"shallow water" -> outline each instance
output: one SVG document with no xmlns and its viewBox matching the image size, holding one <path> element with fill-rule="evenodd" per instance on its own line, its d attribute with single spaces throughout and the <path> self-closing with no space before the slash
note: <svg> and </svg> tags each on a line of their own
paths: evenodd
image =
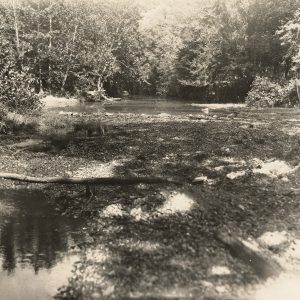
<svg viewBox="0 0 300 300">
<path fill-rule="evenodd" d="M 67 283 L 67 279 L 71 275 L 71 271 L 73 264 L 78 258 L 75 252 L 72 248 L 83 239 L 80 229 L 80 221 L 76 219 L 59 216 L 41 192 L 25 190 L 17 190 L 15 191 L 0 191 L 0 267 L 0 299 L 11 300 L 51 299 L 55 295 L 58 288 Z"/>
<path fill-rule="evenodd" d="M 228 103 L 224 104 L 204 103 L 197 103 L 194 101 L 183 99 L 171 99 L 148 97 L 138 97 L 103 103 L 98 103 L 84 102 L 86 103 L 73 102 L 69 105 L 64 107 L 59 106 L 50 108 L 49 110 L 59 112 L 95 113 L 104 111 L 108 113 L 124 113 L 149 114 L 149 115 L 165 113 L 173 115 L 203 114 L 208 107 L 210 115 L 225 116 L 234 113 L 233 117 L 238 120 L 245 121 L 252 119 L 262 120 L 284 120 L 295 124 L 300 123 L 300 108 L 277 108 L 259 109 L 261 110 L 247 108 L 244 104 L 240 104 Z"/>
<path fill-rule="evenodd" d="M 125 99 L 118 101 L 107 102 L 103 104 L 99 102 L 97 103 L 90 102 L 78 103 L 72 102 L 64 107 L 57 105 L 57 107 L 52 106 L 49 110 L 69 112 L 94 113 L 98 111 L 105 111 L 109 113 L 126 113 L 149 114 L 158 114 L 162 113 L 175 114 L 180 114 L 201 113 L 204 108 L 208 108 L 216 110 L 240 109 L 245 106 L 242 104 L 200 104 L 189 100 L 181 99 L 167 99 L 163 98 L 141 97 L 136 97 L 131 99 Z"/>
</svg>

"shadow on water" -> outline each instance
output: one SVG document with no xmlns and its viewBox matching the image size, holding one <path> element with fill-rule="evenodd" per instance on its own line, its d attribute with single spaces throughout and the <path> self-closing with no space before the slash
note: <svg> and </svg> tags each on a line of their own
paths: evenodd
<svg viewBox="0 0 300 300">
<path fill-rule="evenodd" d="M 57 289 L 68 281 L 66 279 L 70 276 L 73 263 L 78 259 L 75 252 L 70 250 L 81 241 L 83 237 L 80 231 L 80 221 L 78 220 L 59 216 L 41 192 L 37 191 L 20 190 L 16 191 L 2 191 L 0 193 L 0 284 L 1 298 L 6 300 L 49 299 L 55 294 Z"/>
</svg>

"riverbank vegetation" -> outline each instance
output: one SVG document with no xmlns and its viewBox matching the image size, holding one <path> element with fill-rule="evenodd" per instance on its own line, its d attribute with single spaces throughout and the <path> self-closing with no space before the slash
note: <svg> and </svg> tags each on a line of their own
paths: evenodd
<svg viewBox="0 0 300 300">
<path fill-rule="evenodd" d="M 253 86 L 253 90 L 246 103 L 256 106 L 261 104 L 253 95 L 257 90 L 259 78 L 265 78 L 258 92 L 264 97 L 271 97 L 271 101 L 262 101 L 263 106 L 292 106 L 299 101 L 299 84 L 297 80 L 299 71 L 299 2 L 274 0 L 226 1 L 166 1 L 162 3 L 153 0 L 146 3 L 139 1 L 103 1 L 33 0 L 15 0 L 11 2 L 4 1 L 0 3 L 1 24 L 0 29 L 0 58 L 1 102 L 11 108 L 32 107 L 36 102 L 35 93 L 66 94 L 83 94 L 87 91 L 98 91 L 99 98 L 107 96 L 119 96 L 125 90 L 132 94 L 146 94 L 186 98 L 214 102 L 243 102 Z M 281 90 L 288 90 L 288 95 L 293 94 L 293 99 L 282 94 Z M 270 85 L 271 93 L 263 86 Z"/>
</svg>

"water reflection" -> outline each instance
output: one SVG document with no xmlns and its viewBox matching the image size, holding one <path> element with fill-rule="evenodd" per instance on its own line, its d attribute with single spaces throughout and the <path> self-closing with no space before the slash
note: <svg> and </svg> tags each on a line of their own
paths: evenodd
<svg viewBox="0 0 300 300">
<path fill-rule="evenodd" d="M 22 191 L 0 191 L 0 210 L 2 209 L 0 216 L 0 286 L 1 298 L 8 300 L 21 299 L 48 299 L 51 295 L 55 294 L 56 289 L 66 282 L 71 270 L 73 262 L 77 257 L 68 251 L 82 239 L 80 232 L 80 221 L 60 216 L 56 214 L 54 209 L 48 202 L 44 195 L 40 192 L 24 190 Z"/>
</svg>

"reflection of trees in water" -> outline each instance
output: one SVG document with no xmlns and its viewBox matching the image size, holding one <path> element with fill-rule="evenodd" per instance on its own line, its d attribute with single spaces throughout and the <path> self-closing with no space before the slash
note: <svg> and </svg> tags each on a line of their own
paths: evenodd
<svg viewBox="0 0 300 300">
<path fill-rule="evenodd" d="M 0 255 L 3 261 L 2 268 L 10 273 L 15 270 L 17 264 L 21 265 L 31 264 L 36 274 L 40 268 L 50 268 L 60 260 L 63 253 L 67 252 L 70 242 L 73 238 L 71 231 L 72 224 L 67 224 L 65 218 L 54 215 L 54 210 L 46 204 L 46 199 L 40 194 L 28 196 L 23 194 L 20 205 L 19 211 L 13 217 L 9 217 L 2 220 L 3 224 L 0 227 Z"/>
</svg>

